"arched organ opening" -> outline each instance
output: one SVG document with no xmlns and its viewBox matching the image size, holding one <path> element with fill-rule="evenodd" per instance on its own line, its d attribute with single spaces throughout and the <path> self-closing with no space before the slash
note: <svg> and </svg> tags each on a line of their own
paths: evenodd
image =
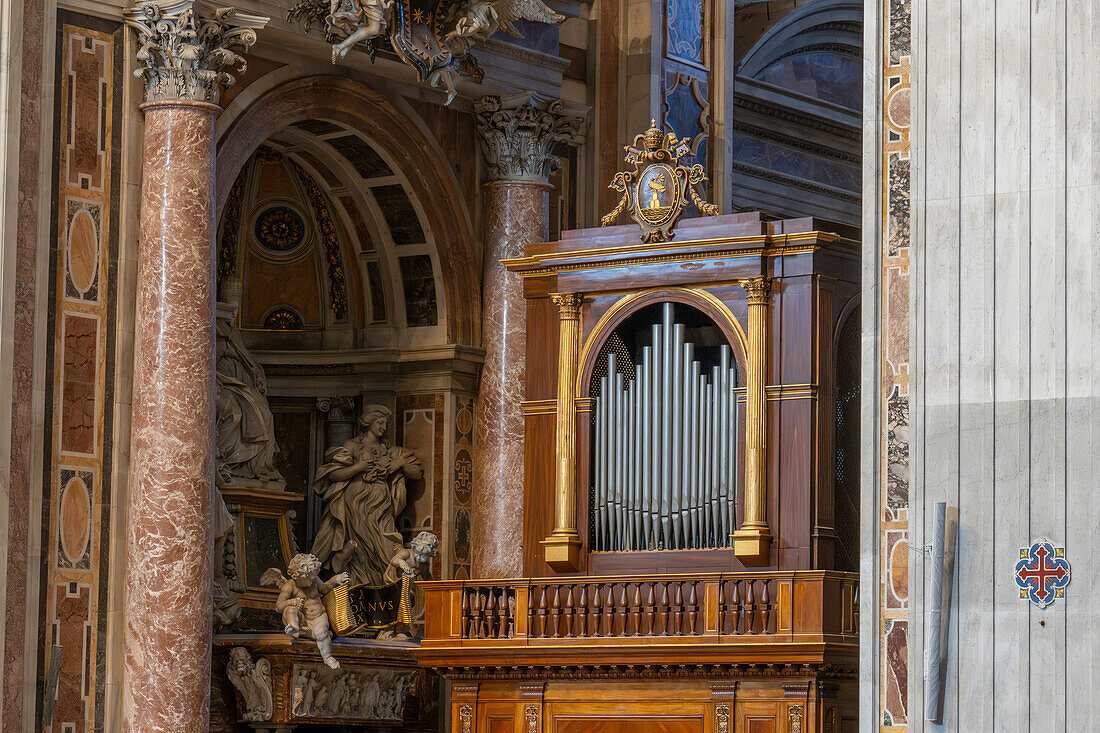
<svg viewBox="0 0 1100 733">
<path fill-rule="evenodd" d="M 674 550 L 729 547 L 736 522 L 735 516 L 739 438 L 737 392 L 739 374 L 731 349 L 718 328 L 704 315 L 687 306 L 664 302 L 641 309 L 612 333 L 601 350 L 589 390 L 593 399 L 592 542 L 593 551 Z"/>
</svg>

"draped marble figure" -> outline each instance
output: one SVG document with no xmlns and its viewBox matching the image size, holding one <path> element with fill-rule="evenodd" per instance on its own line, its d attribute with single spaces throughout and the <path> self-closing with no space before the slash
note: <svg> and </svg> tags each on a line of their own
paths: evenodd
<svg viewBox="0 0 1100 733">
<path fill-rule="evenodd" d="M 357 436 L 327 451 L 324 464 L 319 468 L 313 487 L 322 498 L 324 507 L 321 525 L 314 541 L 312 553 L 338 573 L 347 572 L 356 584 L 382 585 L 390 561 L 402 547 L 401 534 L 397 531 L 396 520 L 406 507 L 406 479 L 420 479 L 423 473 L 421 464 L 412 451 L 383 441 L 392 413 L 385 406 L 373 405 L 367 407 L 359 421 L 362 430 Z"/>
<path fill-rule="evenodd" d="M 217 449 L 217 467 L 216 480 L 219 485 L 246 485 L 261 481 L 285 484 L 285 480 L 274 464 L 277 448 L 274 433 L 274 422 L 266 395 L 266 379 L 263 369 L 245 345 L 239 329 L 229 318 L 218 318 L 216 347 L 217 411 L 216 429 Z"/>
</svg>

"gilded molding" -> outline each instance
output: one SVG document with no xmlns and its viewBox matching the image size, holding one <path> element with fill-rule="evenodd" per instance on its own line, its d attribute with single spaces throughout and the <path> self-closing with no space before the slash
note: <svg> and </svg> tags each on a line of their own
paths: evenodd
<svg viewBox="0 0 1100 733">
<path fill-rule="evenodd" d="M 802 733 L 803 713 L 803 705 L 793 705 L 788 708 L 789 726 L 790 733 Z"/>
<path fill-rule="evenodd" d="M 480 98 L 474 106 L 478 129 L 491 180 L 514 181 L 547 184 L 550 175 L 558 166 L 558 158 L 552 153 L 556 144 L 574 142 L 584 119 L 559 99 L 548 100 L 530 92 L 508 97 L 488 96 Z"/>
<path fill-rule="evenodd" d="M 576 380 L 581 335 L 580 318 L 583 296 L 576 293 L 555 293 L 550 296 L 559 309 L 559 350 L 557 403 L 555 426 L 555 515 L 553 533 L 543 541 L 546 562 L 558 570 L 577 569 L 579 561 L 580 539 L 577 529 L 576 514 Z"/>
<path fill-rule="evenodd" d="M 729 733 L 730 707 L 728 704 L 721 704 L 716 707 L 716 733 Z"/>
<path fill-rule="evenodd" d="M 227 7 L 215 8 L 197 0 L 176 0 L 172 2 L 145 0 L 124 11 L 125 23 L 136 30 L 140 46 L 135 56 L 141 65 L 133 74 L 146 82 L 145 103 L 185 101 L 218 105 L 221 92 L 235 83 L 235 77 L 225 69 L 239 66 L 241 73 L 247 68 L 242 54 L 257 41 L 256 31 L 265 27 L 270 18 Z"/>
<path fill-rule="evenodd" d="M 760 277 L 739 281 L 748 298 L 748 362 L 746 380 L 746 418 L 744 521 L 739 529 L 733 534 L 735 554 L 747 566 L 767 565 L 771 538 L 766 518 L 767 496 L 766 420 L 767 406 L 767 313 L 772 283 L 765 277 Z"/>
</svg>

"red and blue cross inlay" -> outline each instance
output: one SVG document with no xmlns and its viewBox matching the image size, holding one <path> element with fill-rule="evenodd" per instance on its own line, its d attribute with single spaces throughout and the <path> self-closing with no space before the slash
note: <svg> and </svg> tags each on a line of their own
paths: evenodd
<svg viewBox="0 0 1100 733">
<path fill-rule="evenodd" d="M 1058 598 L 1063 598 L 1071 577 L 1070 566 L 1065 557 L 1065 547 L 1055 547 L 1049 540 L 1040 539 L 1027 548 L 1022 548 L 1015 572 L 1015 579 L 1020 591 L 1020 598 L 1028 599 L 1041 608 L 1045 608 Z"/>
</svg>

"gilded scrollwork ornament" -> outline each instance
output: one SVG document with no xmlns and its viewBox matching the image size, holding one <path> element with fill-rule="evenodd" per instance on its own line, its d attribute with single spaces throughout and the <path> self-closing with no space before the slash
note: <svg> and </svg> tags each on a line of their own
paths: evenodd
<svg viewBox="0 0 1100 733">
<path fill-rule="evenodd" d="M 719 207 L 704 200 L 697 190 L 697 186 L 708 179 L 701 164 L 694 164 L 689 168 L 679 164 L 679 159 L 691 152 L 688 140 L 678 138 L 674 132 L 663 132 L 651 120 L 651 128 L 644 133 L 637 135 L 632 145 L 626 146 L 626 162 L 634 166 L 636 170 L 618 172 L 609 187 L 621 192 L 621 197 L 615 208 L 601 220 L 601 226 L 611 226 L 627 208 L 632 218 L 642 227 L 644 242 L 663 242 L 672 238 L 673 230 L 689 199 L 702 215 L 711 216 L 719 214 Z"/>
<path fill-rule="evenodd" d="M 244 52 L 257 41 L 257 31 L 266 25 L 269 18 L 228 7 L 218 8 L 199 0 L 178 0 L 163 2 L 145 0 L 124 11 L 126 23 L 136 30 L 140 44 L 136 56 L 140 64 L 133 74 L 146 82 L 145 102 L 186 101 L 218 104 L 222 90 L 235 84 L 235 77 L 227 71 L 237 66 L 242 73 L 245 68 Z"/>
</svg>

